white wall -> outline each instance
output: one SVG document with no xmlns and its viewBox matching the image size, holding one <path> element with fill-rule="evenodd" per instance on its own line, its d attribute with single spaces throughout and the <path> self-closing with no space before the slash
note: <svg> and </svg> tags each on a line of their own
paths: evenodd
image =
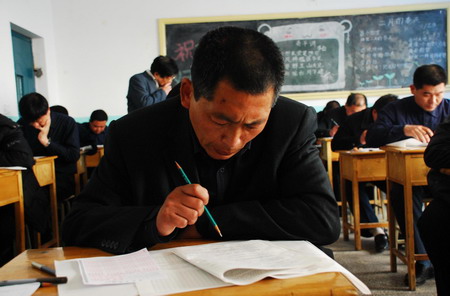
<svg viewBox="0 0 450 296">
<path fill-rule="evenodd" d="M 45 95 L 52 104 L 60 104 L 66 106 L 73 117 L 87 117 L 92 110 L 101 108 L 114 117 L 126 114 L 126 95 L 130 76 L 148 68 L 153 58 L 159 55 L 158 18 L 167 18 L 259 14 L 347 9 L 428 3 L 428 0 L 380 0 L 376 1 L 358 0 L 337 1 L 333 0 L 230 0 L 226 1 L 206 0 L 179 0 L 165 1 L 142 0 L 0 0 L 0 69 L 0 112 L 16 116 L 15 87 L 9 21 L 44 38 L 41 41 L 45 49 L 46 70 L 42 81 L 48 81 L 47 90 L 44 82 L 37 85 L 37 90 Z M 324 106 L 328 98 L 304 102 L 310 105 Z M 438 0 L 434 2 L 446 2 Z"/>
</svg>

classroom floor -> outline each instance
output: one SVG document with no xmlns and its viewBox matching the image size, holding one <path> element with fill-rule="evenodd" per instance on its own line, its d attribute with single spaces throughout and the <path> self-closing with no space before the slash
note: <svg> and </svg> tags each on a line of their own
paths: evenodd
<svg viewBox="0 0 450 296">
<path fill-rule="evenodd" d="M 342 234 L 338 241 L 328 247 L 333 250 L 336 261 L 346 268 L 367 285 L 374 295 L 385 295 L 394 296 L 398 295 L 421 296 L 425 296 L 436 295 L 435 280 L 428 280 L 424 285 L 417 287 L 415 292 L 411 291 L 403 284 L 403 280 L 406 273 L 406 266 L 397 258 L 397 273 L 390 272 L 389 249 L 381 253 L 374 252 L 374 245 L 373 238 L 363 238 L 362 244 L 364 249 L 360 251 L 354 251 L 354 245 L 353 234 L 350 234 L 350 241 L 344 241 Z"/>
</svg>

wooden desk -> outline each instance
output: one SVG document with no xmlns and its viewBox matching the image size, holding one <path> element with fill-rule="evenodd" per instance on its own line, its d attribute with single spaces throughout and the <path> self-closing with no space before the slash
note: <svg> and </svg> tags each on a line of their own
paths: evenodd
<svg viewBox="0 0 450 296">
<path fill-rule="evenodd" d="M 331 137 L 328 137 L 324 138 L 319 138 L 318 140 L 321 145 L 320 152 L 319 151 L 320 157 L 324 163 L 332 186 L 333 188 L 333 172 L 332 163 L 335 162 L 339 161 L 339 153 L 337 152 L 333 152 L 331 148 L 331 142 L 333 138 Z"/>
<path fill-rule="evenodd" d="M 16 240 L 16 244 L 17 254 L 19 254 L 25 250 L 25 230 L 24 207 L 22 180 L 22 175 L 20 170 L 0 169 L 0 207 L 5 206 L 10 204 L 14 204 L 15 212 Z"/>
<path fill-rule="evenodd" d="M 361 229 L 380 227 L 388 227 L 388 222 L 368 223 L 360 223 L 359 191 L 358 182 L 382 181 L 386 180 L 386 167 L 385 152 L 379 150 L 366 152 L 354 151 L 343 151 L 339 153 L 340 171 L 341 201 L 342 199 L 342 210 L 343 232 L 345 241 L 349 239 L 349 230 L 354 230 L 355 246 L 355 250 L 361 250 L 362 246 L 361 241 Z M 354 219 L 353 223 L 348 221 L 345 179 L 352 182 L 353 210 L 353 215 Z"/>
<path fill-rule="evenodd" d="M 315 275 L 297 278 L 279 280 L 277 279 L 265 279 L 254 284 L 245 286 L 233 286 L 175 294 L 176 295 L 263 295 L 269 296 L 276 295 L 331 295 L 335 296 L 350 295 L 358 295 L 356 288 L 341 273 L 335 272 L 328 272 Z M 0 269 L 0 278 L 3 280 L 23 278 L 45 277 L 44 273 L 31 267 L 31 261 L 35 261 L 54 268 L 54 260 L 61 260 L 111 255 L 97 249 L 72 247 L 65 247 L 63 248 L 39 249 L 33 249 L 27 250 L 15 258 Z M 153 249 L 159 249 L 193 244 L 206 243 L 206 241 L 202 241 L 184 240 L 155 246 Z M 44 287 L 37 290 L 34 296 L 49 295 L 57 295 L 57 289 L 54 285 L 53 287 Z"/>
<path fill-rule="evenodd" d="M 97 167 L 100 161 L 104 154 L 104 147 L 98 147 L 97 150 L 96 154 L 90 155 L 86 155 L 86 167 Z"/>
<path fill-rule="evenodd" d="M 33 167 L 33 170 L 38 182 L 41 187 L 49 185 L 50 200 L 50 204 L 52 217 L 52 226 L 53 238 L 49 241 L 41 245 L 40 239 L 40 235 L 38 235 L 38 247 L 46 248 L 52 246 L 59 246 L 60 244 L 59 236 L 58 215 L 58 211 L 56 189 L 56 177 L 54 161 L 58 156 L 48 156 L 44 157 L 35 158 L 36 163 Z"/>
<path fill-rule="evenodd" d="M 386 146 L 381 148 L 386 151 L 387 163 L 387 196 L 389 206 L 390 204 L 390 195 L 391 187 L 393 182 L 403 185 L 404 189 L 405 219 L 405 253 L 398 249 L 397 243 L 395 239 L 395 216 L 392 207 L 388 206 L 390 256 L 391 271 L 396 273 L 397 269 L 396 257 L 400 259 L 407 265 L 409 280 L 409 286 L 410 290 L 416 290 L 415 260 L 427 260 L 429 256 L 422 254 L 415 254 L 414 249 L 414 240 L 412 190 L 412 186 L 422 186 L 427 185 L 427 176 L 429 169 L 424 163 L 423 154 L 426 148 L 410 149 L 390 146 Z"/>
<path fill-rule="evenodd" d="M 79 195 L 81 191 L 82 187 L 82 185 L 84 186 L 86 185 L 88 180 L 87 171 L 86 160 L 86 156 L 84 150 L 82 153 L 80 150 L 80 157 L 77 162 L 77 171 L 74 176 L 75 180 L 75 195 Z"/>
</svg>

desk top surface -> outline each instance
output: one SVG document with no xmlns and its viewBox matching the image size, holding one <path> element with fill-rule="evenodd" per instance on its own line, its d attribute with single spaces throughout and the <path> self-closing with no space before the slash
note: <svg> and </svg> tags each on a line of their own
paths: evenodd
<svg viewBox="0 0 450 296">
<path fill-rule="evenodd" d="M 309 276 L 284 280 L 270 279 L 266 279 L 251 285 L 245 286 L 233 286 L 207 290 L 189 292 L 176 295 L 261 295 L 290 294 L 294 290 L 296 294 L 307 295 L 357 295 L 357 290 L 347 279 L 343 274 L 335 272 L 330 272 Z M 92 248 L 65 247 L 63 248 L 35 249 L 30 249 L 25 251 L 3 266 L 0 270 L 0 280 L 31 278 L 49 276 L 44 273 L 31 267 L 31 260 L 54 268 L 54 260 L 62 260 L 93 257 L 100 256 L 110 256 L 112 255 L 100 250 Z M 154 246 L 151 250 L 161 249 L 179 246 L 184 246 L 212 242 L 210 241 L 205 241 L 183 240 Z M 48 287 L 39 288 L 34 295 L 58 295 L 56 286 Z"/>
</svg>

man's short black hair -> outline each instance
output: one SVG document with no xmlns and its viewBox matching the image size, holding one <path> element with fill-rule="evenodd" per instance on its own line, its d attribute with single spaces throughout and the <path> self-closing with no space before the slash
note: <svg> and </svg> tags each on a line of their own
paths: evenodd
<svg viewBox="0 0 450 296">
<path fill-rule="evenodd" d="M 398 100 L 398 96 L 393 94 L 387 94 L 382 96 L 374 103 L 374 104 L 372 108 L 374 109 L 378 112 L 380 112 L 382 108 L 383 108 L 388 104 L 394 101 L 396 101 Z"/>
<path fill-rule="evenodd" d="M 60 105 L 54 105 L 50 107 L 51 112 L 55 112 L 60 113 L 65 115 L 69 115 L 68 111 L 64 106 Z"/>
<path fill-rule="evenodd" d="M 340 103 L 338 101 L 334 100 L 328 102 L 327 103 L 323 110 L 325 113 L 333 109 L 338 108 L 340 107 Z"/>
<path fill-rule="evenodd" d="M 265 35 L 254 30 L 235 27 L 221 27 L 208 32 L 208 33 L 202 37 L 195 52 L 191 69 L 191 74 L 194 91 L 194 97 L 197 100 L 203 97 L 211 101 L 218 83 L 223 80 L 227 80 L 236 90 L 246 92 L 253 95 L 261 94 L 272 88 L 274 89 L 274 103 L 279 93 L 284 80 L 284 62 L 280 51 L 274 41 Z"/>
<path fill-rule="evenodd" d="M 348 97 L 346 102 L 345 105 L 347 106 L 351 106 L 358 105 L 358 104 L 360 100 L 358 99 L 357 98 L 358 95 L 363 97 L 364 98 L 364 102 L 367 107 L 367 98 L 364 94 L 360 93 L 351 93 Z"/>
<path fill-rule="evenodd" d="M 171 58 L 167 56 L 157 56 L 151 64 L 150 71 L 153 74 L 157 73 L 163 78 L 177 75 L 179 71 L 178 67 L 175 61 Z"/>
<path fill-rule="evenodd" d="M 35 121 L 44 115 L 48 112 L 49 106 L 48 102 L 45 97 L 38 93 L 34 92 L 23 96 L 19 102 L 19 112 L 24 121 L 31 122 Z"/>
<path fill-rule="evenodd" d="M 107 121 L 108 119 L 107 113 L 103 110 L 100 109 L 93 111 L 91 114 L 89 122 L 98 121 Z"/>
<path fill-rule="evenodd" d="M 421 89 L 424 85 L 428 85 L 435 86 L 442 83 L 447 84 L 447 76 L 446 72 L 440 65 L 434 64 L 430 64 L 428 65 L 423 65 L 417 68 L 414 73 L 413 79 L 413 83 L 416 89 Z"/>
</svg>

